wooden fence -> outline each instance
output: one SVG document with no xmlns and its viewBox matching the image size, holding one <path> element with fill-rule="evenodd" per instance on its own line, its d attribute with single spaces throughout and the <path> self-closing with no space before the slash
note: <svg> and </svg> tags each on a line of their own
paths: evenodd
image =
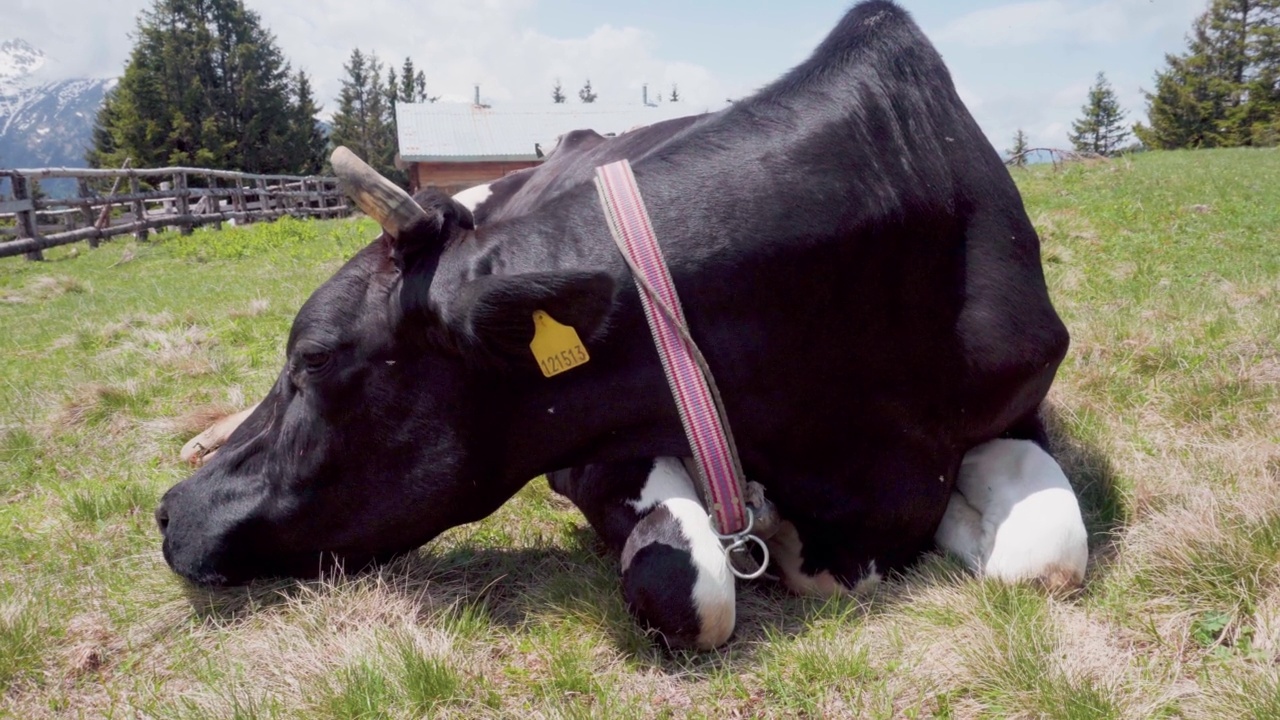
<svg viewBox="0 0 1280 720">
<path fill-rule="evenodd" d="M 0 198 L 0 258 L 23 254 L 30 260 L 41 260 L 43 249 L 84 241 L 94 248 L 104 239 L 129 233 L 144 241 L 152 229 L 175 228 L 188 235 L 195 227 L 229 221 L 236 224 L 287 216 L 329 218 L 347 216 L 351 210 L 335 178 L 314 176 L 262 175 L 196 168 L 175 167 L 155 169 L 0 169 L 0 179 L 9 178 L 12 199 Z M 32 198 L 33 182 L 50 178 L 71 178 L 77 181 L 78 196 L 69 198 Z M 121 180 L 128 184 L 117 194 Z"/>
</svg>

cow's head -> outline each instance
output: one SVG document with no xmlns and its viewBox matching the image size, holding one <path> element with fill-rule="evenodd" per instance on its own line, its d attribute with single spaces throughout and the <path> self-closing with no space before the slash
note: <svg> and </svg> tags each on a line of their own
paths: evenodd
<svg viewBox="0 0 1280 720">
<path fill-rule="evenodd" d="M 184 577 L 203 584 L 234 584 L 265 576 L 309 576 L 339 562 L 348 568 L 419 547 L 445 529 L 491 514 L 530 477 L 511 477 L 507 437 L 520 388 L 542 379 L 529 351 L 535 310 L 544 310 L 588 338 L 600 332 L 614 304 L 615 281 L 605 273 L 564 270 L 501 276 L 486 271 L 484 239 L 478 238 L 468 209 L 431 190 L 414 200 L 341 147 L 332 160 L 349 196 L 384 228 L 384 234 L 349 261 L 308 299 L 297 315 L 288 339 L 284 366 L 270 392 L 208 464 L 167 492 L 156 512 L 166 561 Z"/>
</svg>

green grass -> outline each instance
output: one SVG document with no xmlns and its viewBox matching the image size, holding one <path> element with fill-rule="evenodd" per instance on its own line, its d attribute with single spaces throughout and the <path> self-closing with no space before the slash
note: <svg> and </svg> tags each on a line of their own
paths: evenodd
<svg viewBox="0 0 1280 720">
<path fill-rule="evenodd" d="M 462 681 L 458 673 L 442 660 L 425 656 L 419 649 L 406 642 L 399 647 L 400 679 L 405 691 L 410 706 L 415 713 L 425 715 L 435 710 L 438 706 L 453 700 L 457 695 Z"/>
<path fill-rule="evenodd" d="M 1280 186 L 1280 152 L 1236 151 L 1150 154 L 1113 162 L 1016 171 L 1030 216 L 1042 234 L 1044 264 L 1054 300 L 1072 332 L 1073 345 L 1050 398 L 1050 424 L 1086 514 L 1094 554 L 1086 591 L 1069 600 L 973 580 L 950 558 L 932 556 L 864 601 L 800 599 L 763 584 L 739 589 L 739 625 L 730 646 L 710 654 L 668 654 L 655 647 L 624 611 L 614 562 L 603 557 L 579 513 L 537 480 L 487 521 L 451 532 L 418 554 L 364 576 L 209 593 L 185 589 L 161 560 L 151 511 L 161 493 L 188 472 L 176 459 L 180 446 L 217 416 L 257 401 L 276 378 L 291 318 L 308 294 L 376 233 L 369 221 L 293 222 L 48 251 L 48 263 L 0 260 L 0 716 L 213 718 L 632 717 L 1276 717 L 1280 706 Z"/>
</svg>

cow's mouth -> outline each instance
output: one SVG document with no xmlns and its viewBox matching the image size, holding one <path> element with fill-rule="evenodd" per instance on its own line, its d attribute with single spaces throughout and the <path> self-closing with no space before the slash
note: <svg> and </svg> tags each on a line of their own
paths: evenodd
<svg viewBox="0 0 1280 720">
<path fill-rule="evenodd" d="M 308 581 L 330 577 L 354 575 L 379 568 L 405 555 L 409 551 L 390 551 L 384 552 L 325 550 L 269 557 L 257 554 L 252 557 L 231 557 L 217 552 L 205 557 L 199 565 L 188 566 L 178 561 L 167 538 L 162 544 L 162 553 L 167 565 L 188 582 L 204 588 L 228 588 L 248 585 L 254 582 L 289 580 Z"/>
</svg>

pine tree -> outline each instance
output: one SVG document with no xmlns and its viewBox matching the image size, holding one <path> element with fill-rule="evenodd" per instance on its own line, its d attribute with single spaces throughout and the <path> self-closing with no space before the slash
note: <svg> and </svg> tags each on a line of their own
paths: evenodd
<svg viewBox="0 0 1280 720">
<path fill-rule="evenodd" d="M 1026 134 L 1020 127 L 1015 134 L 1012 147 L 1006 151 L 1009 158 L 1012 164 L 1017 167 L 1024 167 L 1027 163 L 1027 159 L 1025 154 L 1029 148 L 1029 142 Z"/>
<path fill-rule="evenodd" d="M 1137 124 L 1135 132 L 1145 145 L 1157 149 L 1275 144 L 1280 141 L 1280 0 L 1213 0 L 1207 10 L 1194 21 L 1185 55 L 1166 55 L 1166 68 L 1156 74 L 1154 91 L 1146 93 L 1149 124 Z"/>
<path fill-rule="evenodd" d="M 428 96 L 426 88 L 426 80 L 425 73 L 420 70 L 415 71 L 415 67 L 410 57 L 406 57 L 402 66 L 398 89 L 397 98 L 398 102 L 413 103 L 433 103 L 438 101 L 439 97 Z"/>
<path fill-rule="evenodd" d="M 321 108 L 316 104 L 309 78 L 304 71 L 299 71 L 293 79 L 293 97 L 291 127 L 290 154 L 293 164 L 290 172 L 300 174 L 317 174 L 321 172 L 325 161 L 327 141 L 322 128 L 316 118 Z"/>
<path fill-rule="evenodd" d="M 561 104 L 565 103 L 566 99 L 561 82 L 558 78 L 553 88 L 552 95 L 553 103 L 557 104 Z"/>
<path fill-rule="evenodd" d="M 275 37 L 261 25 L 258 14 L 244 7 L 243 0 L 155 0 L 150 8 L 139 14 L 135 44 L 122 79 L 98 112 L 93 146 L 86 158 L 96 166 L 117 166 L 128 155 L 140 167 L 180 164 L 261 172 L 282 172 L 297 164 L 290 151 L 293 103 L 290 68 L 277 47 Z"/>
<path fill-rule="evenodd" d="M 343 67 L 347 77 L 343 79 L 338 101 L 338 108 L 332 119 L 331 141 L 334 146 L 345 145 L 379 172 L 394 180 L 404 182 L 403 174 L 394 167 L 397 145 L 393 111 L 388 100 L 387 86 L 383 82 L 382 65 L 375 55 L 362 53 L 357 47 Z"/>
<path fill-rule="evenodd" d="M 432 96 L 427 93 L 426 83 L 426 79 L 424 71 L 420 70 L 415 75 L 414 87 L 416 92 L 417 102 L 424 102 L 433 103 L 437 102 L 440 98 L 439 96 Z"/>
<path fill-rule="evenodd" d="M 1131 134 L 1123 122 L 1127 113 L 1121 109 L 1115 93 L 1103 73 L 1099 71 L 1094 85 L 1090 88 L 1088 102 L 1082 108 L 1083 118 L 1073 122 L 1070 140 L 1077 151 L 1109 156 L 1118 153 L 1122 142 Z"/>
<path fill-rule="evenodd" d="M 388 66 L 388 70 L 386 87 L 384 91 L 384 101 L 389 106 L 391 118 L 395 117 L 395 107 L 400 100 L 400 82 L 396 75 L 394 68 Z M 412 102 L 410 100 L 405 102 Z"/>
<path fill-rule="evenodd" d="M 105 167 L 114 165 L 112 161 L 120 156 L 114 133 L 120 132 L 118 113 L 118 86 L 107 93 L 95 118 L 92 130 L 90 146 L 86 153 L 86 160 L 90 167 Z"/>
<path fill-rule="evenodd" d="M 406 56 L 402 68 L 398 92 L 399 94 L 398 98 L 400 102 L 412 103 L 419 102 L 415 84 L 415 69 L 412 61 L 410 57 Z"/>
<path fill-rule="evenodd" d="M 582 103 L 593 103 L 598 98 L 597 94 L 593 92 L 592 85 L 590 79 L 587 79 L 583 87 L 578 91 L 578 95 Z"/>
<path fill-rule="evenodd" d="M 1135 124 L 1134 132 L 1144 145 L 1152 149 L 1209 148 L 1227 144 L 1221 120 L 1225 117 L 1223 95 L 1214 82 L 1195 67 L 1199 62 L 1187 58 L 1166 56 L 1169 68 L 1157 74 L 1154 92 L 1144 92 L 1148 106 L 1149 125 Z"/>
<path fill-rule="evenodd" d="M 680 97 L 677 85 L 673 84 L 669 99 L 672 102 L 678 102 L 680 99 Z"/>
</svg>

